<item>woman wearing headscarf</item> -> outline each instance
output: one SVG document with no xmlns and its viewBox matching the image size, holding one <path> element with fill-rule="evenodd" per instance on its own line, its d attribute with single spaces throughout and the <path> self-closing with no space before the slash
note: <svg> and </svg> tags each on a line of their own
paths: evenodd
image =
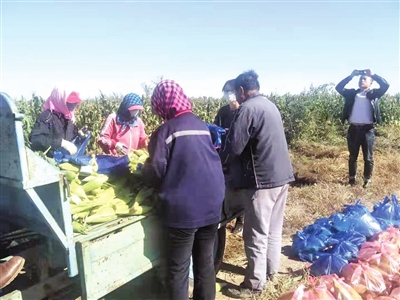
<svg viewBox="0 0 400 300">
<path fill-rule="evenodd" d="M 117 156 L 127 154 L 132 149 L 138 149 L 147 147 L 147 137 L 145 131 L 145 127 L 140 117 L 140 113 L 143 109 L 143 102 L 140 96 L 131 92 L 125 96 L 116 113 L 110 114 L 106 120 L 100 133 L 98 144 L 106 154 Z"/>
<path fill-rule="evenodd" d="M 159 204 L 160 218 L 166 226 L 167 250 L 167 266 L 169 295 L 172 300 L 188 299 L 188 285 L 190 257 L 193 256 L 194 283 L 193 300 L 203 299 L 210 300 L 215 299 L 215 277 L 213 253 L 214 245 L 218 224 L 220 219 L 225 187 L 221 162 L 212 142 L 209 129 L 203 121 L 193 114 L 191 103 L 180 86 L 172 80 L 163 80 L 156 87 L 151 98 L 152 111 L 163 119 L 164 123 L 155 130 L 150 139 L 149 146 L 149 157 L 142 170 L 143 177 L 159 190 Z"/>
<path fill-rule="evenodd" d="M 29 138 L 31 144 L 31 148 L 35 151 L 45 151 L 50 147 L 51 147 L 47 154 L 48 157 L 53 157 L 54 151 L 58 151 L 62 148 L 68 151 L 70 155 L 76 154 L 77 150 L 76 146 L 71 142 L 78 134 L 78 129 L 75 123 L 75 117 L 74 112 L 81 100 L 78 92 L 72 91 L 67 91 L 64 89 L 55 87 L 52 91 L 50 96 L 45 102 L 43 106 L 43 111 L 37 119 L 31 131 Z"/>
</svg>

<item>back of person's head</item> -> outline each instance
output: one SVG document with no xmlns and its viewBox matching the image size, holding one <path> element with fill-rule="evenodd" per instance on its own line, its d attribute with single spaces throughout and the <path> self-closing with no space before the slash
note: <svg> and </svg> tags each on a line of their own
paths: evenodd
<svg viewBox="0 0 400 300">
<path fill-rule="evenodd" d="M 239 87 L 243 88 L 244 93 L 248 93 L 250 91 L 259 91 L 260 87 L 260 85 L 258 79 L 258 75 L 254 70 L 250 70 L 245 72 L 244 72 L 237 77 L 234 82 L 234 86 L 235 90 L 237 90 L 241 88 Z"/>
</svg>

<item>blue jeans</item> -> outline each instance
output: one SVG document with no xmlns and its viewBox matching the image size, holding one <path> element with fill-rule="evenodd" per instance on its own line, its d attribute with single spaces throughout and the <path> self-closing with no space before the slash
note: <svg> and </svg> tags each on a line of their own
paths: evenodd
<svg viewBox="0 0 400 300">
<path fill-rule="evenodd" d="M 349 168 L 349 179 L 353 179 L 356 177 L 357 169 L 357 162 L 360 146 L 363 154 L 364 162 L 364 179 L 370 179 L 372 174 L 373 168 L 373 148 L 375 140 L 375 136 L 374 129 L 372 124 L 364 125 L 355 125 L 351 124 L 348 130 L 347 139 L 349 154 L 348 166 Z"/>
</svg>

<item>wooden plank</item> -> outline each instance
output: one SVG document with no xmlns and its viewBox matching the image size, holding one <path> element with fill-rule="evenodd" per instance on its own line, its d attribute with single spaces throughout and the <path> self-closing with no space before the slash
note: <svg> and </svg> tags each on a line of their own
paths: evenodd
<svg viewBox="0 0 400 300">
<path fill-rule="evenodd" d="M 82 294 L 82 299 L 87 300 L 95 300 L 113 291 L 124 284 L 142 274 L 158 264 L 161 253 L 159 222 L 155 217 L 148 217 L 120 229 L 114 232 L 93 240 L 82 243 L 77 243 L 78 261 L 79 272 L 81 280 Z"/>
</svg>

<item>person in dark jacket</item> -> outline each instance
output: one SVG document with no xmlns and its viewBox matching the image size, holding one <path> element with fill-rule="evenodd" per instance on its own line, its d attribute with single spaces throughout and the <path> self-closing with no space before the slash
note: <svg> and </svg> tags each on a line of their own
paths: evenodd
<svg viewBox="0 0 400 300">
<path fill-rule="evenodd" d="M 203 121 L 193 114 L 191 103 L 179 85 L 172 80 L 163 80 L 156 87 L 151 98 L 152 111 L 164 120 L 164 124 L 158 127 L 151 136 L 148 148 L 149 152 L 149 157 L 142 169 L 144 178 L 159 190 L 159 206 L 160 216 L 167 229 L 167 265 L 169 296 L 173 300 L 179 300 L 188 299 L 188 285 L 190 257 L 193 256 L 194 276 L 193 299 L 215 299 L 215 276 L 213 255 L 214 243 L 220 218 L 225 188 L 221 162 L 212 142 L 209 129 Z"/>
<path fill-rule="evenodd" d="M 350 124 L 348 131 L 347 137 L 349 156 L 348 164 L 349 172 L 349 185 L 355 185 L 357 169 L 357 160 L 360 147 L 362 148 L 364 163 L 364 187 L 367 187 L 371 180 L 373 168 L 373 148 L 375 140 L 374 123 L 380 124 L 381 120 L 379 104 L 379 99 L 385 94 L 389 87 L 389 85 L 386 80 L 367 69 L 361 71 L 355 70 L 348 76 L 338 83 L 335 90 L 344 97 L 345 101 L 342 117 L 343 124 L 347 120 Z M 359 89 L 346 89 L 345 86 L 356 76 L 360 76 L 359 83 Z M 370 89 L 374 79 L 380 86 L 378 89 Z"/>
<path fill-rule="evenodd" d="M 56 87 L 52 91 L 51 95 L 45 102 L 43 106 L 43 111 L 36 120 L 29 137 L 32 150 L 45 152 L 50 146 L 50 150 L 47 152 L 47 156 L 53 157 L 54 151 L 63 148 L 69 152 L 71 156 L 77 152 L 77 148 L 71 141 L 78 135 L 79 131 L 75 123 L 75 118 L 74 111 L 81 100 L 78 93 L 74 91 L 68 92 L 62 89 Z"/>
<path fill-rule="evenodd" d="M 226 82 L 222 89 L 223 94 L 224 92 L 223 98 L 230 103 L 220 108 L 214 120 L 214 124 L 223 128 L 226 130 L 226 134 L 223 135 L 221 139 L 222 143 L 222 148 L 224 147 L 226 135 L 228 132 L 232 122 L 235 114 L 239 106 L 239 104 L 236 98 L 234 88 L 234 83 L 235 79 L 231 79 Z M 241 234 L 243 230 L 244 219 L 244 215 L 242 215 L 238 217 L 237 216 L 234 228 L 233 227 L 232 233 Z"/>
<path fill-rule="evenodd" d="M 248 203 L 244 223 L 243 236 L 246 256 L 248 261 L 244 279 L 240 290 L 232 289 L 228 290 L 232 297 L 245 298 L 250 296 L 254 293 L 260 293 L 264 288 L 267 278 L 278 272 L 280 264 L 282 227 L 285 208 L 290 182 L 294 181 L 294 177 L 280 112 L 271 101 L 259 93 L 260 86 L 257 75 L 253 70 L 243 73 L 236 78 L 234 83 L 236 98 L 240 104 L 227 136 L 224 151 L 227 156 L 227 161 L 230 165 L 231 182 L 227 182 L 230 192 L 226 192 L 226 202 L 232 197 L 239 198 Z"/>
</svg>

